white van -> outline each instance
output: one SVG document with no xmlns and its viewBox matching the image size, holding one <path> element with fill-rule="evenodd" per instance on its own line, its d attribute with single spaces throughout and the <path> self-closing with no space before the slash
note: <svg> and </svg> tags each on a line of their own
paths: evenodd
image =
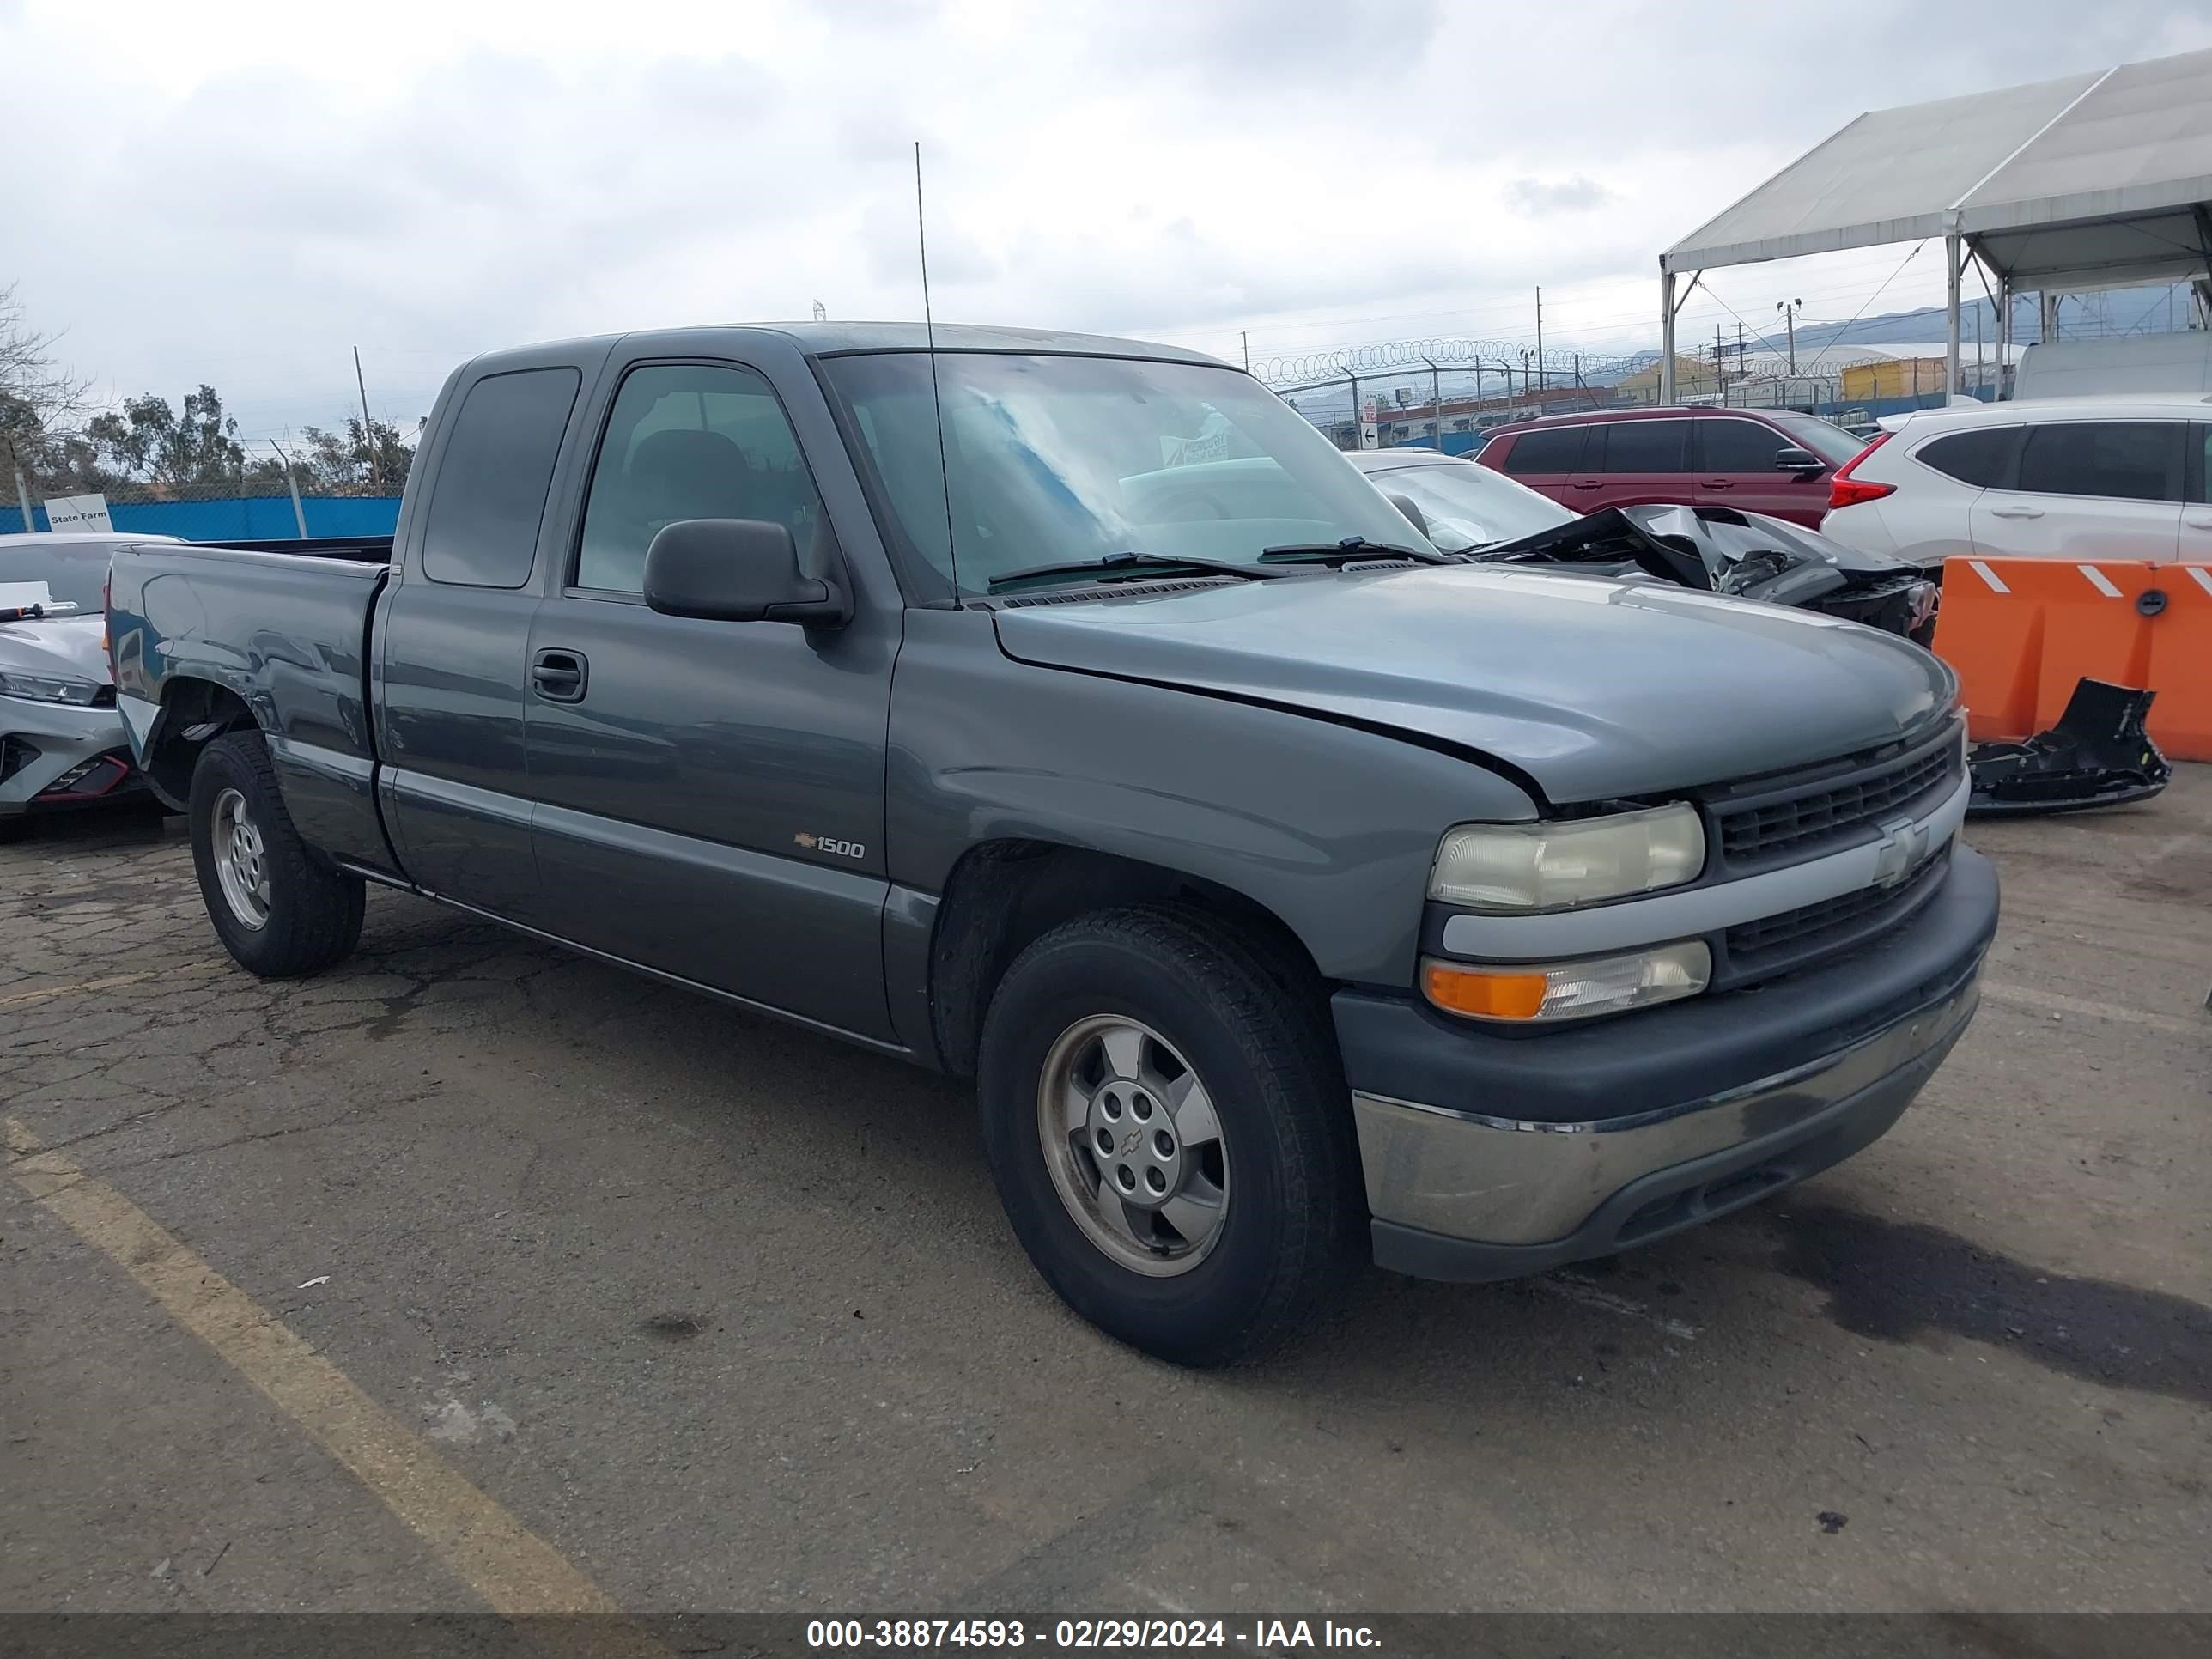
<svg viewBox="0 0 2212 1659">
<path fill-rule="evenodd" d="M 1822 532 L 1856 548 L 1930 565 L 1956 556 L 2212 562 L 2212 489 L 2208 489 L 2208 447 L 2212 447 L 2212 397 L 2103 397 L 1959 406 L 1917 412 L 1874 441 L 1833 476 Z"/>
</svg>

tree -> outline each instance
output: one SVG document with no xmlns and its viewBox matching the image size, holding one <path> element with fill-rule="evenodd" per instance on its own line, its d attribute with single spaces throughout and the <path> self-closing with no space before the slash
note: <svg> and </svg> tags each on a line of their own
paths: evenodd
<svg viewBox="0 0 2212 1659">
<path fill-rule="evenodd" d="M 343 431 L 334 432 L 310 426 L 303 429 L 305 443 L 299 453 L 309 479 L 328 490 L 365 491 L 373 481 L 384 490 L 396 494 L 405 481 L 414 453 L 394 425 L 372 419 L 365 439 L 362 420 L 349 416 Z"/>
<path fill-rule="evenodd" d="M 13 283 L 0 288 L 0 473 L 20 470 L 45 493 L 73 482 L 72 468 L 93 458 L 73 449 L 64 424 L 80 410 L 86 383 L 55 366 L 51 351 L 57 337 L 29 327 Z"/>
<path fill-rule="evenodd" d="M 100 455 L 125 477 L 173 485 L 217 483 L 235 481 L 242 471 L 245 452 L 234 438 L 238 422 L 224 415 L 218 392 L 204 383 L 184 398 L 181 417 L 161 395 L 150 393 L 125 401 L 121 411 L 95 416 L 84 430 Z"/>
</svg>

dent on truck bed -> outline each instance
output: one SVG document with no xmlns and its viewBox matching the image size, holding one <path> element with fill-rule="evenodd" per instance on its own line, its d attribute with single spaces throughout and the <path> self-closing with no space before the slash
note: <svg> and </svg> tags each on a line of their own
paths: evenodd
<svg viewBox="0 0 2212 1659">
<path fill-rule="evenodd" d="M 183 544 L 151 544 L 120 550 L 111 574 L 110 626 L 119 702 L 138 759 L 163 797 L 181 806 L 198 747 L 216 732 L 248 720 L 264 734 L 291 813 L 304 837 L 330 857 L 386 871 L 394 866 L 370 793 L 375 759 L 368 707 L 367 641 L 374 599 L 389 572 L 378 563 Z"/>
</svg>

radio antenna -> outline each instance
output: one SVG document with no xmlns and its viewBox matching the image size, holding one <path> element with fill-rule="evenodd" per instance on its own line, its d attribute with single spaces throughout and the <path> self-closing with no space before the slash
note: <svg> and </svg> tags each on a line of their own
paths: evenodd
<svg viewBox="0 0 2212 1659">
<path fill-rule="evenodd" d="M 925 318 L 926 343 L 930 368 L 933 409 L 935 416 L 946 529 L 948 557 L 952 568 L 953 597 L 956 606 L 959 600 L 957 550 L 951 499 L 942 399 L 936 350 L 927 268 L 921 156 L 921 147 L 918 139 L 914 143 L 918 251 Z"/>
</svg>

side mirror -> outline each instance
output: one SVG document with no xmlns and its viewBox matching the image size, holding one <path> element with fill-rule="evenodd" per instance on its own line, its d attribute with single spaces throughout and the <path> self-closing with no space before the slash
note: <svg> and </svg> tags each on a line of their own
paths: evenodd
<svg viewBox="0 0 2212 1659">
<path fill-rule="evenodd" d="M 752 520 L 702 519 L 669 523 L 656 534 L 647 550 L 643 573 L 643 596 L 649 608 L 664 614 L 712 620 L 788 622 L 812 626 L 840 626 L 851 619 L 851 603 L 833 580 L 804 574 L 791 532 L 782 524 Z"/>
<path fill-rule="evenodd" d="M 1804 448 L 1792 446 L 1781 447 L 1777 453 L 1774 465 L 1779 470 L 1795 472 L 1818 471 L 1825 469 L 1826 464 L 1817 455 Z"/>
<path fill-rule="evenodd" d="M 1419 507 L 1412 498 L 1401 493 L 1385 491 L 1386 499 L 1418 530 L 1426 536 L 1429 528 L 1424 514 Z"/>
</svg>

